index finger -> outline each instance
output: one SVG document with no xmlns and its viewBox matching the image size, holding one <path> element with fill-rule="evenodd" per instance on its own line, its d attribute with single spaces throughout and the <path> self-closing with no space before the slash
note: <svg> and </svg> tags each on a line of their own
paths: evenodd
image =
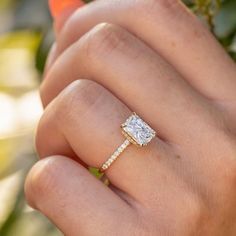
<svg viewBox="0 0 236 236">
<path fill-rule="evenodd" d="M 144 0 L 133 1 L 129 0 L 125 1 L 113 1 L 100 0 L 91 3 L 75 12 L 68 20 L 65 24 L 58 38 L 58 46 L 55 58 L 57 58 L 65 49 L 76 41 L 94 26 L 102 22 L 106 22 L 120 25 L 136 35 L 160 54 L 178 70 L 183 76 L 187 80 L 200 92 L 209 98 L 219 100 L 231 100 L 236 98 L 235 92 L 236 88 L 236 69 L 234 63 L 208 30 L 180 1 L 174 0 L 154 0 L 142 1 Z M 225 73 L 227 70 L 227 77 Z"/>
</svg>

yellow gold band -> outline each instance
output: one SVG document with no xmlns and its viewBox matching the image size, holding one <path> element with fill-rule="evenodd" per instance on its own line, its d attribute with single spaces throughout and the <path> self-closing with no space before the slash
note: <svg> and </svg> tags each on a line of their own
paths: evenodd
<svg viewBox="0 0 236 236">
<path fill-rule="evenodd" d="M 98 170 L 102 173 L 109 168 L 114 161 L 117 160 L 117 159 L 126 148 L 131 144 L 129 140 L 127 139 L 126 139 L 123 144 L 119 147 L 117 149 L 110 157 L 101 167 L 101 168 Z"/>
</svg>

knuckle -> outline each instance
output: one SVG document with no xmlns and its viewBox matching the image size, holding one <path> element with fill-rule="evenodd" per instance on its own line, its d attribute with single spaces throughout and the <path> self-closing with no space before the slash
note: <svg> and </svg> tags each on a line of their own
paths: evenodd
<svg viewBox="0 0 236 236">
<path fill-rule="evenodd" d="M 48 148 L 50 145 L 50 149 L 52 148 L 52 144 L 54 139 L 52 137 L 54 136 L 54 132 L 52 131 L 56 128 L 55 126 L 56 122 L 55 121 L 56 116 L 53 111 L 52 113 L 50 108 L 52 107 L 53 103 L 45 110 L 38 124 L 35 137 L 35 148 L 39 157 L 39 158 L 43 158 L 51 154 L 51 150 L 50 153 L 49 152 L 49 148 Z M 48 139 L 49 135 L 51 137 L 49 140 Z M 47 141 L 45 142 L 46 139 Z"/>
<path fill-rule="evenodd" d="M 40 120 L 37 131 L 36 135 L 35 144 L 37 151 L 40 157 L 45 157 L 45 155 L 48 155 L 49 150 L 48 146 L 50 143 L 51 149 L 56 148 L 54 142 L 52 141 L 45 142 L 45 139 L 49 136 L 54 137 L 56 129 L 62 136 L 65 130 L 73 124 L 83 121 L 83 117 L 90 111 L 92 110 L 96 103 L 99 99 L 99 97 L 103 95 L 105 90 L 104 88 L 95 82 L 88 80 L 78 80 L 73 82 L 63 90 L 59 96 L 48 106 Z"/>
<path fill-rule="evenodd" d="M 109 54 L 116 50 L 122 50 L 123 46 L 127 45 L 128 38 L 128 34 L 125 30 L 118 26 L 107 23 L 100 23 L 91 30 L 85 38 L 84 43 L 84 51 L 89 60 L 94 59 L 100 58 Z"/>
<path fill-rule="evenodd" d="M 50 112 L 51 113 L 49 116 L 48 108 L 51 106 L 49 106 L 43 114 L 38 124 L 35 136 L 35 148 L 40 159 L 46 157 L 48 154 L 48 146 L 51 146 L 52 142 L 53 139 L 49 139 L 46 143 L 45 140 L 47 140 L 47 137 L 52 136 L 53 136 L 50 131 L 54 129 L 55 122 L 51 122 L 56 119 L 54 119 L 54 114 Z"/>
<path fill-rule="evenodd" d="M 174 8 L 174 11 L 179 4 L 179 1 L 177 0 L 150 0 L 146 1 L 140 0 L 136 0 L 133 2 L 134 6 L 130 6 L 131 8 L 130 10 L 137 13 L 142 14 L 145 16 L 149 17 L 150 15 L 152 18 L 153 14 L 155 17 L 157 13 L 161 11 L 172 11 Z"/>
<path fill-rule="evenodd" d="M 37 208 L 41 208 L 41 201 L 40 200 L 47 196 L 51 193 L 57 194 L 60 190 L 58 180 L 57 182 L 58 168 L 55 168 L 55 164 L 54 160 L 58 157 L 52 157 L 50 158 L 42 160 L 44 161 L 39 161 L 31 170 L 27 177 L 25 185 L 25 192 L 26 198 L 29 204 L 34 207 Z"/>
<path fill-rule="evenodd" d="M 47 155 L 53 154 L 49 149 L 49 145 L 51 150 L 56 149 L 55 144 L 52 138 L 46 142 L 44 141 L 49 136 L 53 138 L 55 134 L 55 130 L 57 130 L 59 134 L 63 135 L 65 129 L 74 124 L 79 122 L 83 122 L 83 117 L 96 106 L 96 102 L 98 101 L 100 96 L 104 94 L 106 90 L 100 85 L 93 81 L 84 79 L 75 81 L 65 88 L 56 99 L 52 101 L 45 111 L 39 122 L 36 134 L 35 143 L 36 149 L 38 153 L 41 158 Z"/>
<path fill-rule="evenodd" d="M 94 107 L 99 98 L 104 92 L 104 88 L 95 82 L 88 80 L 79 80 L 72 83 L 65 89 L 63 91 L 58 99 L 56 111 L 54 113 L 55 117 L 56 115 L 57 124 L 60 126 L 61 123 L 66 121 L 66 122 L 80 119 L 89 111 Z"/>
</svg>

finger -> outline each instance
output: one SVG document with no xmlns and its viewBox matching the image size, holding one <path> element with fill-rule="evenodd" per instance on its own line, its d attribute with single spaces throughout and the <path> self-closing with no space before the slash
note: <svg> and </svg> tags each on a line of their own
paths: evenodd
<svg viewBox="0 0 236 236">
<path fill-rule="evenodd" d="M 41 88 L 42 99 L 46 105 L 54 96 L 67 85 L 78 78 L 91 78 L 110 90 L 132 110 L 138 113 L 156 129 L 161 137 L 170 141 L 184 144 L 190 140 L 200 142 L 209 138 L 209 133 L 204 132 L 210 126 L 214 126 L 217 117 L 215 111 L 210 104 L 187 83 L 179 75 L 174 69 L 159 56 L 127 31 L 117 26 L 106 24 L 102 24 L 96 27 L 67 50 L 52 68 Z"/>
<path fill-rule="evenodd" d="M 52 156 L 40 161 L 33 167 L 28 176 L 26 181 L 25 188 L 26 195 L 28 200 L 31 205 L 39 210 L 53 221 L 61 230 L 66 235 L 74 236 L 81 235 L 112 235 L 113 231 L 122 233 L 122 229 L 117 227 L 117 222 L 124 224 L 129 220 L 130 224 L 135 223 L 135 211 L 124 201 L 118 196 L 94 177 L 84 168 L 77 163 L 63 156 Z"/>
<path fill-rule="evenodd" d="M 61 93 L 47 108 L 38 128 L 37 139 L 37 148 L 41 158 L 51 155 L 65 153 L 69 144 L 80 159 L 89 165 L 99 168 L 114 152 L 124 141 L 124 137 L 121 133 L 120 126 L 131 114 L 131 111 L 108 91 L 95 82 L 84 80 L 74 82 Z M 111 166 L 106 172 L 108 179 L 118 188 L 143 204 L 150 205 L 149 196 L 153 194 L 152 186 L 156 185 L 162 186 L 163 178 L 171 187 L 176 182 L 176 178 L 167 165 L 172 156 L 169 146 L 156 137 L 147 147 L 139 148 L 133 145 L 129 146 Z M 167 194 L 175 190 L 166 188 L 158 194 L 158 198 L 165 198 Z M 179 186 L 182 183 L 176 183 L 175 186 Z M 142 178 L 137 179 L 141 174 Z"/>
<path fill-rule="evenodd" d="M 71 16 L 60 34 L 58 41 L 57 56 L 94 26 L 102 22 L 108 22 L 120 25 L 136 35 L 170 62 L 183 76 L 186 79 L 202 93 L 206 96 L 212 99 L 223 100 L 235 100 L 236 94 L 236 70 L 234 62 L 228 56 L 211 34 L 200 22 L 195 16 L 193 16 L 181 2 L 176 0 L 124 1 L 110 1 L 100 0 L 86 6 Z M 227 76 L 224 72 L 227 71 Z"/>
</svg>

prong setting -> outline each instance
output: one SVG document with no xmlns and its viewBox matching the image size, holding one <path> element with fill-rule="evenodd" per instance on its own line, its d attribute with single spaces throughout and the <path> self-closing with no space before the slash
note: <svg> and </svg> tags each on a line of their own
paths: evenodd
<svg viewBox="0 0 236 236">
<path fill-rule="evenodd" d="M 100 169 L 99 169 L 101 173 L 108 169 L 112 164 L 115 160 L 116 161 L 123 151 L 131 144 L 133 144 L 140 147 L 145 146 L 156 136 L 156 132 L 145 122 L 135 113 L 133 113 L 121 126 L 123 135 L 124 135 L 126 139 L 122 145 L 116 149 L 116 150 L 110 157 L 101 167 Z"/>
<path fill-rule="evenodd" d="M 145 146 L 156 136 L 156 132 L 145 122 L 135 113 L 133 113 L 126 121 L 126 122 L 122 124 L 123 133 L 128 140 L 128 138 L 132 139 L 128 141 L 139 146 Z"/>
</svg>

